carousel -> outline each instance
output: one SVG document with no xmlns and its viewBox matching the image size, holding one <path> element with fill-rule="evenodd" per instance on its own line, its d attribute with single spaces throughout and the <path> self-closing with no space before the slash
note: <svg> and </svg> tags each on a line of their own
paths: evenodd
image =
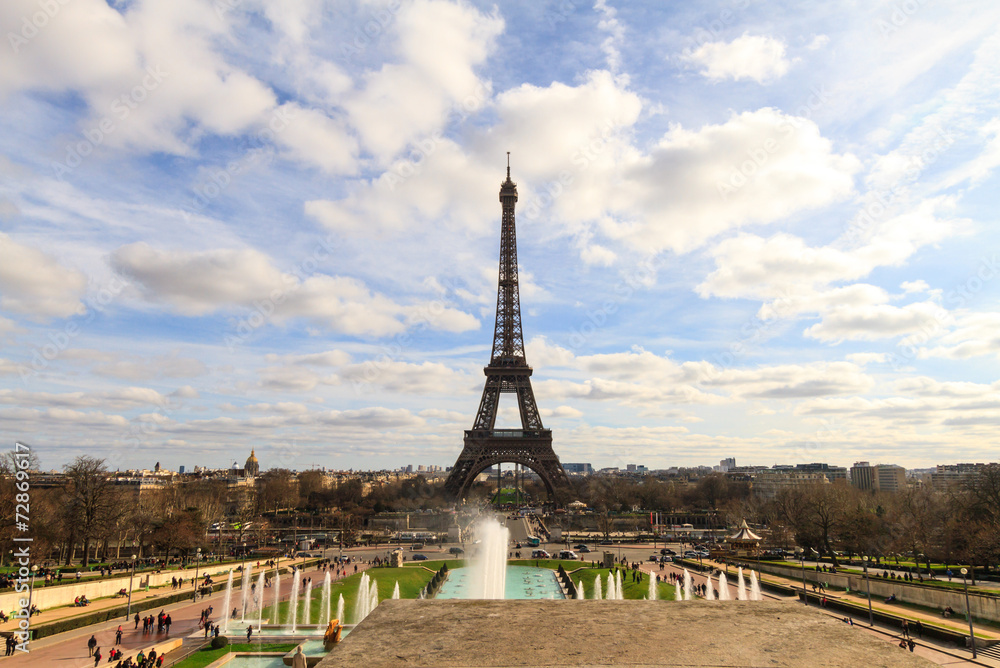
<svg viewBox="0 0 1000 668">
<path fill-rule="evenodd" d="M 754 558 L 759 557 L 760 549 L 761 537 L 751 531 L 744 518 L 737 533 L 727 538 L 726 541 L 728 548 L 729 556 L 745 558 Z"/>
</svg>

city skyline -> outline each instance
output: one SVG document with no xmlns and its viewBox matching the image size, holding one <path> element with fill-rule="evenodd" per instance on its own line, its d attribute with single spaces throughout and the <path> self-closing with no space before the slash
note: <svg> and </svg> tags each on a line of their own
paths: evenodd
<svg viewBox="0 0 1000 668">
<path fill-rule="evenodd" d="M 781 464 L 883 462 L 910 468 L 996 460 L 993 431 L 1000 422 L 996 198 L 1000 160 L 1000 8 L 991 2 L 815 7 L 736 0 L 673 8 L 651 3 L 374 2 L 370 3 L 56 3 L 47 15 L 31 0 L 0 6 L 7 35 L 0 56 L 0 123 L 6 138 L 0 163 L 0 427 L 6 440 L 30 443 L 46 471 L 85 453 L 106 459 L 111 469 L 242 461 L 253 448 L 265 468 L 392 469 L 412 463 L 451 466 L 475 414 L 495 311 L 500 208 L 496 198 L 509 150 L 520 197 L 516 210 L 521 306 L 534 394 L 560 460 L 604 466 L 711 466 L 721 458 Z M 517 425 L 517 407 L 503 397 L 498 428 Z"/>
</svg>

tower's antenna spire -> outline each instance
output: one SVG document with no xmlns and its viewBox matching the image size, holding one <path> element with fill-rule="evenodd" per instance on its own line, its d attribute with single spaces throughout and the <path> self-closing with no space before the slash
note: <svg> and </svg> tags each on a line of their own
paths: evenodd
<svg viewBox="0 0 1000 668">
<path fill-rule="evenodd" d="M 510 177 L 510 151 L 507 151 L 507 178 L 509 181 Z"/>
</svg>

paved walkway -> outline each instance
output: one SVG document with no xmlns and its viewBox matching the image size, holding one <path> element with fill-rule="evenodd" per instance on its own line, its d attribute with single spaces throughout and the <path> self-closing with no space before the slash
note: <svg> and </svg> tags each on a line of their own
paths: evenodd
<svg viewBox="0 0 1000 668">
<path fill-rule="evenodd" d="M 888 564 L 883 563 L 882 565 L 869 565 L 869 575 L 874 579 L 876 574 L 888 573 L 901 576 L 909 572 L 900 568 L 893 568 Z M 945 575 L 939 575 L 930 579 L 924 574 L 924 581 L 937 582 L 949 582 L 953 584 L 961 584 L 963 580 L 960 571 L 960 566 L 952 567 L 953 574 L 950 579 Z M 969 582 L 970 591 L 977 589 L 995 591 L 1000 590 L 1000 582 L 978 579 L 974 583 Z M 849 569 L 863 574 L 863 565 L 840 560 L 840 570 Z M 806 560 L 805 566 L 814 570 L 817 565 L 830 567 L 830 562 L 818 562 Z M 802 562 L 785 560 L 781 565 L 792 567 L 801 567 Z M 916 579 L 913 584 L 921 584 Z M 879 581 L 890 581 L 883 578 Z"/>
<path fill-rule="evenodd" d="M 39 614 L 32 618 L 32 626 L 36 627 L 68 618 L 92 613 L 99 610 L 117 607 L 127 603 L 127 597 L 106 597 L 94 601 L 84 607 L 77 607 L 71 604 L 63 606 L 45 609 Z M 175 594 L 182 590 L 175 589 L 168 585 L 152 588 L 148 592 L 134 587 L 132 594 L 132 604 L 154 598 L 160 598 Z M 227 576 L 232 564 L 221 566 L 202 568 L 198 571 L 200 580 L 203 575 L 210 574 L 217 583 L 219 576 Z M 0 632 L 7 633 L 18 629 L 18 620 L 13 619 L 0 625 Z M 177 576 L 189 581 L 196 573 L 195 569 L 177 571 Z M 281 567 L 302 563 L 303 559 L 282 559 Z M 127 576 L 121 579 L 127 590 L 129 578 Z M 193 584 L 185 584 L 184 588 L 193 592 Z M 248 563 L 254 563 L 254 570 L 258 569 L 256 560 Z M 134 582 L 138 582 L 138 574 Z"/>
<path fill-rule="evenodd" d="M 113 646 L 117 628 L 120 624 L 123 629 L 123 638 L 120 647 L 124 650 L 143 649 L 172 638 L 183 637 L 202 632 L 198 627 L 201 611 L 211 606 L 215 608 L 211 619 L 218 622 L 224 612 L 221 610 L 224 590 L 196 601 L 186 601 L 148 610 L 139 615 L 156 615 L 162 610 L 170 615 L 173 622 L 169 635 L 162 633 L 142 634 L 141 625 L 136 629 L 133 621 L 124 619 L 77 629 L 31 642 L 29 654 L 18 652 L 12 657 L 0 657 L 0 667 L 17 667 L 57 666 L 67 668 L 88 668 L 94 665 L 93 659 L 88 656 L 87 642 L 91 635 L 95 636 L 104 658 L 100 665 L 107 665 L 108 649 Z M 320 568 L 304 571 L 304 575 L 320 573 Z M 359 571 L 368 567 L 364 564 L 358 564 Z M 353 575 L 353 564 L 349 572 Z M 282 561 L 282 567 L 288 562 Z"/>
</svg>

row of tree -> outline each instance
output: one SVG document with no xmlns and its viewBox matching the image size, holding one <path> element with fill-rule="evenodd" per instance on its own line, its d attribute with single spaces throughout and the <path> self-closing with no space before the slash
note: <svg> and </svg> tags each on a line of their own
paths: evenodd
<svg viewBox="0 0 1000 668">
<path fill-rule="evenodd" d="M 438 509 L 452 505 L 441 486 L 420 476 L 369 487 L 355 477 L 328 488 L 320 471 L 296 473 L 280 469 L 268 470 L 252 483 L 233 486 L 223 479 L 195 480 L 144 493 L 117 483 L 103 460 L 84 455 L 65 467 L 66 481 L 62 487 L 31 490 L 31 527 L 35 554 L 50 554 L 65 564 L 160 554 L 188 556 L 199 547 L 223 552 L 225 542 L 263 544 L 284 526 L 300 521 L 304 514 L 313 527 L 353 532 L 362 528 L 370 517 L 380 512 Z M 813 548 L 836 559 L 838 552 L 881 556 L 897 553 L 921 555 L 922 560 L 996 566 L 1000 561 L 1000 465 L 989 465 L 965 484 L 942 492 L 920 485 L 893 494 L 864 492 L 842 483 L 789 487 L 768 501 L 755 496 L 751 484 L 714 473 L 696 480 L 594 476 L 575 479 L 570 489 L 560 490 L 559 503 L 580 500 L 604 516 L 633 510 L 709 514 L 718 526 L 736 526 L 743 518 L 765 528 L 770 546 Z M 6 555 L 13 545 L 16 490 L 11 459 L 0 460 L 0 542 Z M 485 502 L 493 488 L 489 484 L 473 486 L 469 498 Z M 541 484 L 529 480 L 523 489 L 528 498 L 546 498 Z M 208 531 L 214 524 L 223 530 Z"/>
</svg>

